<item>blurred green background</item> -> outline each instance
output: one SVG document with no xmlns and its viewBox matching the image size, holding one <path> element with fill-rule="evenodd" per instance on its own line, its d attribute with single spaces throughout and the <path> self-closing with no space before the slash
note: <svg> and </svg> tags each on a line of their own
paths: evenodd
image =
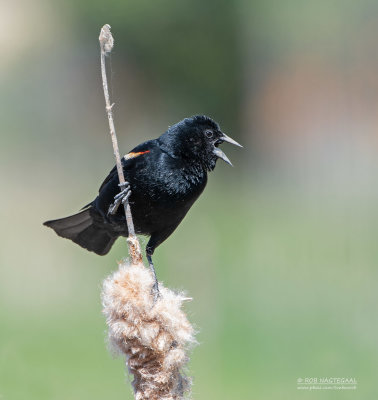
<svg viewBox="0 0 378 400">
<path fill-rule="evenodd" d="M 116 126 L 122 154 L 143 141 L 155 137 L 183 117 L 199 113 L 211 115 L 229 135 L 244 144 L 244 150 L 222 146 L 236 167 L 220 163 L 210 177 L 208 188 L 172 237 L 154 253 L 159 278 L 172 288 L 183 288 L 195 299 L 185 307 L 192 321 L 199 328 L 199 345 L 194 351 L 190 365 L 195 399 L 377 399 L 378 349 L 377 286 L 378 188 L 378 2 L 365 0 L 305 1 L 209 0 L 148 0 L 72 1 L 23 0 L 16 2 L 1 1 L 2 29 L 2 53 L 0 65 L 1 176 L 0 323 L 0 400 L 133 399 L 122 359 L 114 360 L 105 347 L 106 328 L 100 305 L 100 284 L 126 254 L 126 243 L 120 239 L 107 257 L 97 257 L 41 226 L 43 221 L 68 215 L 92 200 L 103 178 L 114 164 L 100 77 L 98 37 L 102 24 L 110 23 L 117 44 L 112 54 L 112 88 Z M 353 377 L 359 382 L 356 390 L 306 392 L 297 389 L 297 379 L 309 377 Z"/>
</svg>

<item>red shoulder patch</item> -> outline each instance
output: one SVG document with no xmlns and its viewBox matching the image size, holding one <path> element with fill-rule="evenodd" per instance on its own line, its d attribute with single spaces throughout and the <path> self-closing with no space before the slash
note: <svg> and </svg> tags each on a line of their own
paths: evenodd
<svg viewBox="0 0 378 400">
<path fill-rule="evenodd" d="M 148 151 L 138 152 L 131 152 L 125 155 L 124 158 L 126 160 L 134 158 L 139 156 L 150 152 L 149 149 Z"/>
</svg>

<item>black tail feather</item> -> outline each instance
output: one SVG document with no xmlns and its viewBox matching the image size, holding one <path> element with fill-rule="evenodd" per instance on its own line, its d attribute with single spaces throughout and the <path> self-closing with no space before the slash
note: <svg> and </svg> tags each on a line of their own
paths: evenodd
<svg viewBox="0 0 378 400">
<path fill-rule="evenodd" d="M 87 208 L 79 213 L 65 218 L 54 220 L 44 222 L 44 225 L 50 227 L 60 236 L 69 239 L 90 251 L 100 255 L 104 255 L 108 253 L 118 236 L 111 233 L 97 223 L 95 221 L 92 215 L 94 211 L 90 208 Z"/>
</svg>

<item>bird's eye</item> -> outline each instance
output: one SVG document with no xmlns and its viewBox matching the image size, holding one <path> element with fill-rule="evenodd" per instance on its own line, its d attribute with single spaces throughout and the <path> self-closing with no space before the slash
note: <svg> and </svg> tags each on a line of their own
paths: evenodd
<svg viewBox="0 0 378 400">
<path fill-rule="evenodd" d="M 207 130 L 206 129 L 205 134 L 207 138 L 212 138 L 213 136 L 213 131 L 209 130 Z"/>
</svg>

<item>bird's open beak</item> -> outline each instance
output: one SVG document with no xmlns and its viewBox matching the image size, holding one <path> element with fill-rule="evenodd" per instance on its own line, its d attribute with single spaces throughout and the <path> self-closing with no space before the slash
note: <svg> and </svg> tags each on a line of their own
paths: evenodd
<svg viewBox="0 0 378 400">
<path fill-rule="evenodd" d="M 218 148 L 215 147 L 213 151 L 213 152 L 217 157 L 222 159 L 227 163 L 232 166 L 233 166 L 231 162 L 228 158 L 223 151 Z"/>
<path fill-rule="evenodd" d="M 228 136 L 227 135 L 223 133 L 223 137 L 222 135 L 221 140 L 226 142 L 230 143 L 239 147 L 244 147 L 241 145 L 233 139 Z"/>
<path fill-rule="evenodd" d="M 222 150 L 221 150 L 217 147 L 215 147 L 213 151 L 215 155 L 219 158 L 220 158 L 230 165 L 233 166 L 231 162 Z M 227 142 L 235 145 L 239 147 L 244 147 L 241 145 L 233 139 L 223 133 L 223 136 L 219 139 L 223 142 Z"/>
</svg>

